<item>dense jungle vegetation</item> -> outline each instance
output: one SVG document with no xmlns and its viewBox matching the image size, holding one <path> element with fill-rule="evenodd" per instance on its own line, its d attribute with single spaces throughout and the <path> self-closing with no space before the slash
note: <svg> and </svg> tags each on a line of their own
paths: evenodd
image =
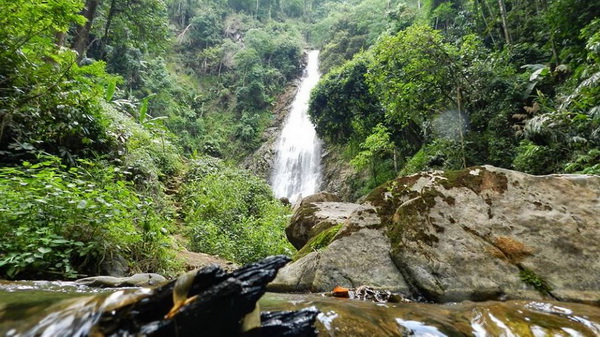
<svg viewBox="0 0 600 337">
<path fill-rule="evenodd" d="M 562 0 L 476 0 L 472 1 L 419 1 L 416 8 L 407 2 L 388 8 L 389 22 L 386 29 L 374 40 L 369 37 L 381 31 L 380 27 L 360 24 L 361 20 L 348 20 L 323 48 L 325 70 L 331 69 L 313 92 L 310 108 L 311 117 L 321 137 L 343 151 L 355 168 L 369 172 L 357 186 L 357 196 L 398 174 L 408 174 L 429 169 L 458 169 L 473 165 L 488 164 L 535 174 L 562 173 L 600 174 L 600 3 L 596 1 Z"/>
<path fill-rule="evenodd" d="M 330 147 L 339 148 L 358 173 L 353 183 L 357 197 L 393 176 L 428 169 L 454 169 L 476 164 L 491 164 L 537 174 L 564 172 L 600 174 L 600 3 L 584 0 L 427 0 L 0 0 L 0 278 L 69 278 L 104 272 L 105 261 L 124 259 L 132 271 L 178 272 L 181 267 L 173 256 L 176 245 L 245 263 L 271 254 L 291 254 L 293 249 L 282 234 L 290 210 L 275 199 L 266 183 L 235 166 L 260 145 L 262 133 L 273 119 L 271 109 L 282 90 L 302 73 L 303 48 L 321 49 L 321 68 L 325 76 L 314 91 L 309 109 L 319 134 Z M 175 234 L 186 238 L 175 243 Z"/>
</svg>

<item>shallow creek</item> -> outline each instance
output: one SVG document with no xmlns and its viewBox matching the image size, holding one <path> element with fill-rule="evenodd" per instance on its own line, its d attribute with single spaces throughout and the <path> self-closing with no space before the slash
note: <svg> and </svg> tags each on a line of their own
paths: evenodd
<svg viewBox="0 0 600 337">
<path fill-rule="evenodd" d="M 329 297 L 318 294 L 283 294 L 267 293 L 260 301 L 261 310 L 293 310 L 315 305 L 321 312 L 316 323 L 321 336 L 421 336 L 425 337 L 454 336 L 530 336 L 534 337 L 549 336 L 600 336 L 600 308 L 576 303 L 523 301 L 464 303 L 439 305 L 419 303 L 377 303 Z M 47 332 L 57 332 L 47 336 L 58 336 L 65 326 L 71 323 L 89 322 L 88 329 L 100 311 L 107 309 L 108 298 L 112 298 L 112 304 L 118 303 L 123 298 L 131 298 L 145 291 L 141 289 L 94 289 L 68 282 L 0 282 L 0 336 L 26 336 L 34 330 L 42 328 Z"/>
</svg>

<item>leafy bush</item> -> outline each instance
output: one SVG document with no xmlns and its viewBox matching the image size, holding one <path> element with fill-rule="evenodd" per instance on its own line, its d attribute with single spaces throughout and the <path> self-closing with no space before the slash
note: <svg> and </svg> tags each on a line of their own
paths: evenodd
<svg viewBox="0 0 600 337">
<path fill-rule="evenodd" d="M 251 175 L 247 172 L 229 167 L 215 158 L 206 157 L 192 163 L 192 167 L 186 178 L 186 182 L 179 196 L 183 207 L 184 220 L 191 243 L 192 250 L 221 256 L 239 263 L 248 263 L 270 255 L 279 254 L 291 255 L 294 250 L 285 237 L 284 230 L 290 211 L 274 198 L 268 185 L 260 179 Z"/>
<path fill-rule="evenodd" d="M 547 174 L 555 172 L 558 170 L 558 162 L 561 158 L 558 151 L 549 146 L 543 145 L 537 145 L 530 141 L 525 140 L 522 141 L 517 149 L 517 154 L 513 162 L 515 169 L 521 171 L 533 174 Z"/>
<path fill-rule="evenodd" d="M 162 234 L 167 221 L 153 209 L 151 201 L 136 194 L 131 184 L 123 180 L 119 169 L 111 166 L 104 166 L 81 160 L 78 167 L 65 168 L 57 157 L 46 156 L 36 165 L 25 161 L 21 167 L 0 167 L 0 197 L 3 201 L 0 208 L 0 275 L 10 278 L 73 278 L 80 274 L 97 273 L 98 266 L 106 259 L 115 256 L 122 256 L 138 270 L 157 270 L 169 268 L 170 259 L 167 255 L 168 239 Z"/>
<path fill-rule="evenodd" d="M 434 169 L 457 170 L 462 168 L 460 144 L 456 141 L 445 139 L 435 139 L 430 143 L 422 147 L 416 154 L 409 158 L 399 174 L 400 176 L 408 175 L 422 171 Z"/>
<path fill-rule="evenodd" d="M 178 174 L 183 168 L 182 158 L 179 149 L 170 140 L 170 135 L 157 131 L 150 125 L 136 123 L 132 118 L 127 116 L 127 111 L 118 111 L 113 105 L 104 103 L 103 112 L 110 121 L 108 132 L 120 145 L 120 151 L 123 155 L 123 165 L 130 174 L 130 178 L 139 186 L 158 188 L 159 180 L 167 176 Z"/>
</svg>

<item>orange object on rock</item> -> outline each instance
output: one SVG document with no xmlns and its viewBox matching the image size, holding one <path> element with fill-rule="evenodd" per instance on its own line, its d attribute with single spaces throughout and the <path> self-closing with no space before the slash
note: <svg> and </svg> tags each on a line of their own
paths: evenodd
<svg viewBox="0 0 600 337">
<path fill-rule="evenodd" d="M 349 289 L 344 287 L 336 286 L 333 290 L 332 292 L 333 296 L 337 297 L 341 297 L 348 298 L 349 296 Z"/>
</svg>

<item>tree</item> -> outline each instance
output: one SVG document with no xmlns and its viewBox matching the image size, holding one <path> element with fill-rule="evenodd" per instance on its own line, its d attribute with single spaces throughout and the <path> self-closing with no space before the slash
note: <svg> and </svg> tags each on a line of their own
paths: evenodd
<svg viewBox="0 0 600 337">
<path fill-rule="evenodd" d="M 8 14 L 1 17 L 0 32 L 0 150 L 3 159 L 7 160 L 31 156 L 31 152 L 42 150 L 73 161 L 75 156 L 97 151 L 101 153 L 106 151 L 109 142 L 104 132 L 105 122 L 101 116 L 97 98 L 102 95 L 104 81 L 109 77 L 104 71 L 102 62 L 80 67 L 75 63 L 76 57 L 74 51 L 57 47 L 56 34 L 65 32 L 73 25 L 83 25 L 86 19 L 79 14 L 83 5 L 79 0 L 57 1 L 15 1 L 1 0 L 0 11 Z"/>
<path fill-rule="evenodd" d="M 387 128 L 381 124 L 378 125 L 374 127 L 371 134 L 366 138 L 364 142 L 360 144 L 361 151 L 351 160 L 351 164 L 356 168 L 360 170 L 366 167 L 370 167 L 372 175 L 375 181 L 376 186 L 384 181 L 379 181 L 377 167 L 382 165 L 378 165 L 378 162 L 382 161 L 387 155 L 394 154 L 394 171 L 397 171 L 397 169 L 394 144 L 391 142 L 391 138 Z"/>
<path fill-rule="evenodd" d="M 404 126 L 412 122 L 422 127 L 425 133 L 427 119 L 437 112 L 446 109 L 454 101 L 455 79 L 459 78 L 464 76 L 457 67 L 454 58 L 458 49 L 444 42 L 441 33 L 423 25 L 414 25 L 394 36 L 385 37 L 379 41 L 373 50 L 373 61 L 366 76 L 371 92 L 379 96 L 384 107 L 386 116 Z"/>
<path fill-rule="evenodd" d="M 368 55 L 363 53 L 356 56 L 350 61 L 339 67 L 335 68 L 320 81 L 313 91 L 309 105 L 309 113 L 319 135 L 330 142 L 341 144 L 351 141 L 362 142 L 376 125 L 384 122 L 383 110 L 376 96 L 370 92 L 365 77 L 369 60 Z"/>
<path fill-rule="evenodd" d="M 83 57 L 86 50 L 89 39 L 89 35 L 94 19 L 96 15 L 96 11 L 101 0 L 87 0 L 84 8 L 81 13 L 86 20 L 85 24 L 78 25 L 76 29 L 73 42 L 72 47 L 78 54 L 78 58 L 80 61 Z"/>
</svg>

